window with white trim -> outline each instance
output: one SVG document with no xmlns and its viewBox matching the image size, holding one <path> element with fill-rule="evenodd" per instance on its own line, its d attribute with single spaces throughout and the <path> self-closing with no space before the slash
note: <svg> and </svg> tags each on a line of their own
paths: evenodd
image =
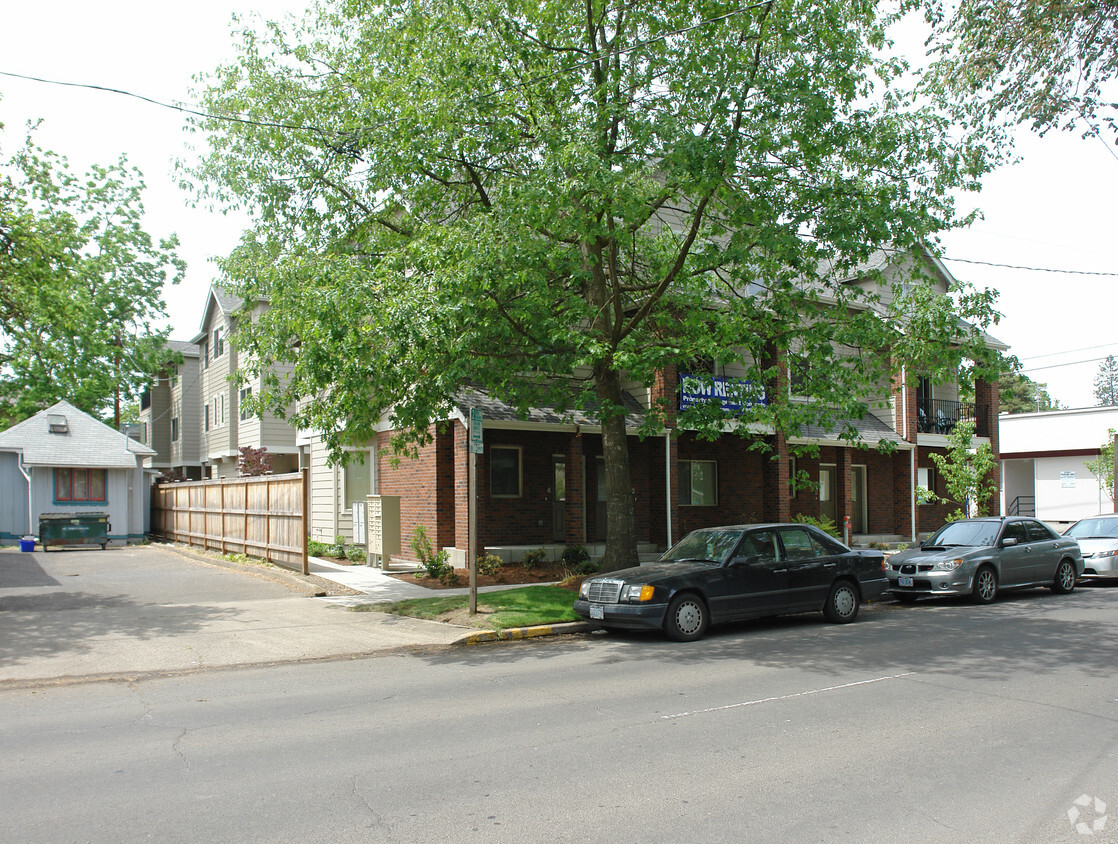
<svg viewBox="0 0 1118 844">
<path fill-rule="evenodd" d="M 935 476 L 934 467 L 921 467 L 917 469 L 917 487 L 924 490 L 924 494 L 920 496 L 920 503 L 936 503 L 935 494 Z"/>
<path fill-rule="evenodd" d="M 246 400 L 252 396 L 252 387 L 245 387 L 240 390 L 238 399 L 239 409 L 239 419 L 243 421 L 250 418 L 251 414 L 246 407 Z"/>
<path fill-rule="evenodd" d="M 680 460 L 679 465 L 679 502 L 681 506 L 717 506 L 717 462 L 710 460 Z"/>
</svg>

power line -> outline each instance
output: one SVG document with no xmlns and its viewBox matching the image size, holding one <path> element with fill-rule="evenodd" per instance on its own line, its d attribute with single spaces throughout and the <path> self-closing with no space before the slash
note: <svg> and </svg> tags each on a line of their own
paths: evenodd
<svg viewBox="0 0 1118 844">
<path fill-rule="evenodd" d="M 1020 265 L 1016 265 L 960 258 L 941 256 L 944 260 L 971 264 L 1030 271 L 1105 277 L 1118 277 L 1118 272 L 1101 272 L 1035 267 Z"/>
<path fill-rule="evenodd" d="M 1106 357 L 1099 357 L 1097 358 L 1057 364 L 1052 364 L 1036 367 L 1024 367 L 1019 371 L 1026 372 L 1035 372 L 1050 369 L 1073 366 L 1090 363 L 1095 363 L 1103 361 L 1107 359 Z"/>
<path fill-rule="evenodd" d="M 1118 345 L 1118 341 L 1109 343 L 1088 347 L 1047 353 L 1020 358 L 1018 360 L 1034 360 L 1040 358 L 1049 357 L 1064 354 L 1070 354 L 1080 352 L 1100 349 Z"/>
</svg>

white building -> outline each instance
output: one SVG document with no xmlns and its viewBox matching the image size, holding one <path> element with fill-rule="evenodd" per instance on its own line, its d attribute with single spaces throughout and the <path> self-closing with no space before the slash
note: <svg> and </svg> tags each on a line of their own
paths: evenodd
<svg viewBox="0 0 1118 844">
<path fill-rule="evenodd" d="M 1118 430 L 1118 407 L 1110 406 L 1020 414 L 1007 414 L 1000 417 L 1000 453 L 1002 465 L 1002 512 L 1008 514 L 1032 514 L 1053 525 L 1064 526 L 1084 517 L 1114 510 L 1114 503 L 1097 476 L 1087 468 L 1086 463 L 1098 459 L 1101 447 L 1110 439 L 1109 429 Z"/>
</svg>

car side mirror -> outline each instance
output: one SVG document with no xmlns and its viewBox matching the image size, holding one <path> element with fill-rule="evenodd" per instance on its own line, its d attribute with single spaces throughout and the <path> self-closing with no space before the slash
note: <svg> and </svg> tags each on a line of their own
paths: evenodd
<svg viewBox="0 0 1118 844">
<path fill-rule="evenodd" d="M 1014 546 L 1018 544 L 1018 538 L 1010 537 L 1005 539 L 1001 543 L 1003 547 L 1009 547 Z"/>
</svg>

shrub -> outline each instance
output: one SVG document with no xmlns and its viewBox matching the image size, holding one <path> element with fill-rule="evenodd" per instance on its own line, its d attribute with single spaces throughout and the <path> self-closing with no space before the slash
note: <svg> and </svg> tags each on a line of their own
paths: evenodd
<svg viewBox="0 0 1118 844">
<path fill-rule="evenodd" d="M 573 569 L 584 563 L 590 559 L 590 555 L 584 546 L 580 545 L 568 545 L 564 550 L 561 556 L 563 564 Z"/>
<path fill-rule="evenodd" d="M 307 545 L 307 551 L 308 555 L 318 557 L 326 556 L 329 546 L 325 543 L 314 540 L 308 540 Z"/>
<path fill-rule="evenodd" d="M 482 575 L 492 576 L 498 574 L 503 564 L 503 560 L 495 555 L 486 553 L 478 556 L 476 560 L 477 572 Z"/>
<path fill-rule="evenodd" d="M 359 546 L 352 546 L 346 550 L 345 556 L 350 561 L 364 563 L 366 560 L 366 553 L 365 549 Z"/>
<path fill-rule="evenodd" d="M 540 548 L 533 551 L 526 552 L 522 564 L 526 570 L 530 570 L 547 562 L 548 554 L 545 548 Z"/>
<path fill-rule="evenodd" d="M 588 558 L 574 567 L 574 571 L 576 575 L 585 576 L 591 575 L 597 573 L 600 567 L 600 561 L 595 561 Z"/>
<path fill-rule="evenodd" d="M 453 575 L 453 582 L 457 583 L 457 576 L 448 561 L 448 555 L 446 551 L 435 553 L 431 542 L 427 535 L 426 529 L 422 526 L 416 526 L 410 544 L 418 559 L 420 568 L 419 576 L 436 578 L 445 583 L 448 582 L 443 578 Z"/>
<path fill-rule="evenodd" d="M 812 525 L 820 529 L 826 533 L 837 539 L 841 539 L 839 531 L 834 521 L 824 515 L 816 517 L 801 514 L 792 517 L 793 522 L 798 523 Z"/>
</svg>

